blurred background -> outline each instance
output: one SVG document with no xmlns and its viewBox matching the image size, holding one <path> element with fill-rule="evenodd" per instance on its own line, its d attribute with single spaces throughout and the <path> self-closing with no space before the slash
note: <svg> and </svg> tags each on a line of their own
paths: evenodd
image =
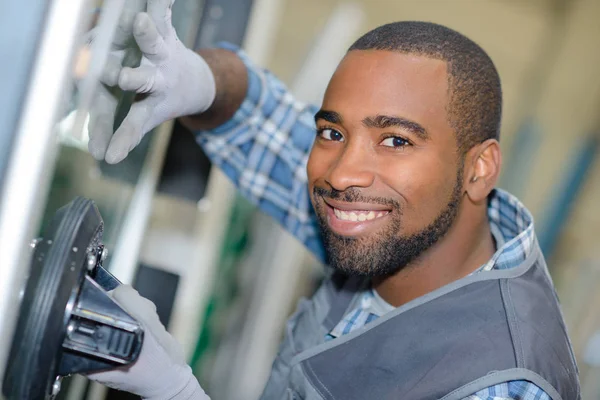
<svg viewBox="0 0 600 400">
<path fill-rule="evenodd" d="M 284 323 L 300 296 L 310 296 L 321 278 L 321 266 L 302 246 L 242 198 L 217 169 L 213 169 L 191 134 L 175 121 L 157 127 L 125 161 L 115 166 L 96 161 L 87 153 L 86 117 L 116 24 L 124 9 L 125 0 L 23 1 L 4 4 L 6 22 L 0 23 L 0 59 L 3 65 L 0 80 L 0 231 L 12 233 L 0 238 L 14 247 L 0 249 L 0 269 L 5 277 L 2 289 L 6 300 L 19 290 L 26 275 L 27 257 L 18 251 L 42 230 L 57 209 L 79 195 L 95 200 L 105 221 L 104 243 L 110 251 L 107 266 L 122 282 L 131 283 L 156 303 L 162 321 L 183 345 L 189 361 L 204 388 L 216 400 L 251 400 L 259 397 L 279 345 Z M 505 160 L 500 186 L 518 196 L 534 214 L 537 233 L 559 295 L 579 365 L 584 399 L 600 399 L 600 268 L 600 251 L 597 242 L 600 231 L 600 77 L 597 69 L 600 64 L 600 0 L 176 0 L 172 18 L 181 40 L 192 48 L 211 46 L 223 40 L 242 46 L 256 63 L 274 71 L 301 100 L 319 103 L 330 76 L 349 45 L 363 33 L 382 24 L 399 20 L 421 20 L 441 23 L 472 38 L 488 52 L 500 72 L 505 96 L 501 143 Z M 60 399 L 131 399 L 77 377 L 64 383 Z M 0 362 L 4 360 L 17 308 L 5 301 L 0 309 Z M 93 28 L 102 39 L 93 48 L 86 47 L 85 33 Z"/>
</svg>

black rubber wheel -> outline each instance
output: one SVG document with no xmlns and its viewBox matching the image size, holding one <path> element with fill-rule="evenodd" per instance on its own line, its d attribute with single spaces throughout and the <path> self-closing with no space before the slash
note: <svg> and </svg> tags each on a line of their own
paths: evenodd
<svg viewBox="0 0 600 400">
<path fill-rule="evenodd" d="M 103 224 L 102 219 L 94 203 L 90 200 L 79 197 L 72 202 L 58 210 L 42 239 L 35 248 L 31 263 L 31 267 L 20 309 L 19 317 L 13 340 L 3 384 L 3 392 L 7 399 L 23 400 L 44 399 L 51 393 L 52 385 L 55 379 L 71 308 L 76 299 L 87 270 L 87 251 L 97 245 L 101 239 Z"/>
</svg>

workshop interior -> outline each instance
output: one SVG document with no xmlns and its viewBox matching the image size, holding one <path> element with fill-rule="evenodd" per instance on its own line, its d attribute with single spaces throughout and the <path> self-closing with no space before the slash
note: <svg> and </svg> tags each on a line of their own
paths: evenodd
<svg viewBox="0 0 600 400">
<path fill-rule="evenodd" d="M 78 373 L 134 362 L 143 341 L 143 329 L 106 294 L 120 283 L 128 283 L 156 304 L 160 320 L 181 344 L 197 379 L 214 400 L 252 400 L 258 398 L 266 381 L 285 326 L 299 298 L 311 295 L 323 278 L 323 267 L 292 237 L 241 197 L 220 171 L 212 167 L 191 133 L 175 120 L 158 126 L 122 163 L 111 165 L 97 161 L 86 151 L 88 114 L 118 21 L 128 0 L 24 0 L 4 2 L 0 26 L 0 365 L 1 398 L 26 400 L 43 398 L 100 400 L 136 398 L 91 382 Z M 504 157 L 500 186 L 519 197 L 534 214 L 537 235 L 558 293 L 579 367 L 583 400 L 600 399 L 600 211 L 600 49 L 599 0 L 176 0 L 173 7 L 173 23 L 181 41 L 190 48 L 208 47 L 223 41 L 242 47 L 253 61 L 275 72 L 302 101 L 319 104 L 329 78 L 350 44 L 363 33 L 379 25 L 398 20 L 421 20 L 441 23 L 474 39 L 489 53 L 500 72 L 505 100 L 500 141 Z M 121 92 L 120 111 L 125 113 L 133 98 Z M 85 39 L 92 29 L 97 36 L 92 47 Z"/>
</svg>

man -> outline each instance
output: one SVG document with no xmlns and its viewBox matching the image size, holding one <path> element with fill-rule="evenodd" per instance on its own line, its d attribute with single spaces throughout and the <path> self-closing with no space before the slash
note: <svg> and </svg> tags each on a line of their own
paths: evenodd
<svg viewBox="0 0 600 400">
<path fill-rule="evenodd" d="M 253 66 L 241 51 L 230 47 L 199 52 L 202 58 L 182 46 L 171 27 L 169 9 L 149 1 L 149 13 L 137 14 L 132 31 L 146 59 L 135 71 L 113 62 L 105 77 L 106 82 L 150 95 L 135 105 L 114 137 L 110 129 L 114 100 L 103 94 L 90 124 L 90 150 L 96 158 L 118 163 L 148 131 L 168 118 L 189 115 L 182 121 L 195 132 L 210 158 L 255 202 L 332 267 L 332 273 L 310 301 L 302 302 L 290 322 L 262 398 L 269 399 L 576 399 L 580 398 L 576 366 L 551 280 L 536 241 L 531 214 L 510 194 L 494 189 L 501 167 L 501 153 L 498 143 L 501 112 L 501 83 L 492 61 L 478 45 L 453 30 L 431 23 L 401 22 L 381 26 L 358 39 L 350 48 L 331 79 L 320 109 L 298 103 L 275 77 Z M 140 394 L 143 398 L 204 398 L 203 392 L 156 317 L 152 306 L 126 286 L 115 291 L 114 296 L 142 321 L 149 333 L 139 361 L 128 370 L 94 374 L 93 379 Z"/>
</svg>

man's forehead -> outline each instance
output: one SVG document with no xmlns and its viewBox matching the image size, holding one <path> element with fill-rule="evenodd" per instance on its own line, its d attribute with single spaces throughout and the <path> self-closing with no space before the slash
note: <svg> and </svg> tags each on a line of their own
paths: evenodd
<svg viewBox="0 0 600 400">
<path fill-rule="evenodd" d="M 421 122 L 423 120 L 437 128 L 447 127 L 448 79 L 446 61 L 419 55 L 379 50 L 354 50 L 347 53 L 334 74 L 326 91 L 323 104 L 323 109 L 334 110 L 343 114 L 354 113 L 358 116 L 382 114 L 397 115 Z"/>
<path fill-rule="evenodd" d="M 347 53 L 338 66 L 331 80 L 338 79 L 363 79 L 374 84 L 384 82 L 389 84 L 400 83 L 424 83 L 428 86 L 439 88 L 446 92 L 448 82 L 447 65 L 446 61 L 417 54 L 383 50 L 354 50 Z"/>
</svg>

